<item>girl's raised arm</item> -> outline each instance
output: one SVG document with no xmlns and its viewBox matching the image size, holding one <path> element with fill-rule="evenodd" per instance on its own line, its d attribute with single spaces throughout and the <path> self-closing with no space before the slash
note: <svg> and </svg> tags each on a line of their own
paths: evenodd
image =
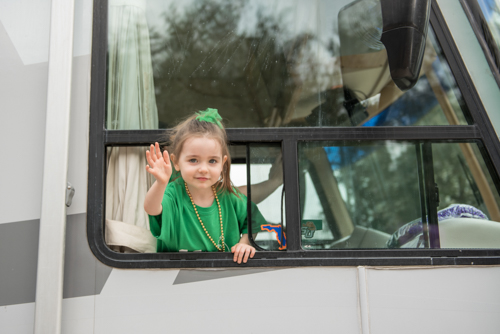
<svg viewBox="0 0 500 334">
<path fill-rule="evenodd" d="M 156 180 L 146 195 L 144 203 L 144 210 L 150 215 L 155 216 L 162 213 L 162 202 L 163 196 L 172 172 L 172 168 L 168 152 L 165 150 L 162 155 L 158 144 L 156 141 L 155 146 L 151 145 L 150 150 L 146 151 L 146 157 L 148 165 L 146 167 L 147 172 L 154 176 Z"/>
</svg>

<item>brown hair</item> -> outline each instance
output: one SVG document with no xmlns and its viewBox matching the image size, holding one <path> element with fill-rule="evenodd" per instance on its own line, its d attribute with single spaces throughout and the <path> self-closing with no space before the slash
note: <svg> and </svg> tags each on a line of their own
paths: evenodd
<svg viewBox="0 0 500 334">
<path fill-rule="evenodd" d="M 176 160 L 177 160 L 180 155 L 184 144 L 187 139 L 194 137 L 207 137 L 216 140 L 220 144 L 222 152 L 222 157 L 227 156 L 226 162 L 224 163 L 221 175 L 222 175 L 222 180 L 217 181 L 215 186 L 218 193 L 226 191 L 234 194 L 239 197 L 232 184 L 230 177 L 231 158 L 229 153 L 227 135 L 225 129 L 213 123 L 202 121 L 195 119 L 198 115 L 194 114 L 177 125 L 166 134 L 169 142 L 169 153 L 174 155 Z"/>
</svg>

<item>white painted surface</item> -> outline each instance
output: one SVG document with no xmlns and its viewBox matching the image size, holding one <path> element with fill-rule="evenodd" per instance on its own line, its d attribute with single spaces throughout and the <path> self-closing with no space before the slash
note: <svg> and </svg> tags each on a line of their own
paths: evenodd
<svg viewBox="0 0 500 334">
<path fill-rule="evenodd" d="M 75 37 L 73 47 L 73 56 L 77 57 L 85 55 L 90 55 L 91 51 L 92 26 L 93 4 L 93 0 L 75 0 L 74 34 Z"/>
<path fill-rule="evenodd" d="M 368 334 L 370 326 L 369 327 L 370 318 L 368 300 L 367 292 L 368 281 L 367 283 L 366 267 L 361 266 L 357 268 L 358 270 L 358 285 L 359 311 L 361 334 Z"/>
<path fill-rule="evenodd" d="M 42 198 L 37 269 L 35 320 L 35 328 L 34 333 L 39 334 L 50 333 L 59 334 L 61 330 L 64 261 L 66 226 L 66 193 L 69 147 L 73 50 L 74 0 L 52 0 L 51 13 L 49 63 L 44 161 Z"/>
<path fill-rule="evenodd" d="M 73 214 L 85 213 L 87 209 L 88 167 L 89 120 L 90 104 L 90 95 L 91 49 L 93 0 L 75 0 L 73 63 L 73 75 L 71 95 L 71 119 L 69 143 L 68 181 L 74 186 L 75 192 L 71 206 L 67 210 L 68 215 Z"/>
<path fill-rule="evenodd" d="M 85 297 L 71 298 L 63 300 L 62 319 L 61 332 L 65 334 L 89 334 L 94 333 L 94 304 L 95 296 L 87 296 Z"/>
<path fill-rule="evenodd" d="M 40 217 L 41 190 L 43 165 L 47 84 L 48 64 L 40 64 L 24 66 L 11 40 L 0 24 L 0 88 L 0 105 L 1 115 L 0 130 L 2 142 L 0 146 L 0 176 L 2 212 L 0 216 L 0 223 L 7 223 L 17 221 L 36 219 Z M 0 9 L 2 15 L 8 14 Z"/>
<path fill-rule="evenodd" d="M 21 68 L 5 62 L 0 64 L 0 105 L 1 115 L 0 130 L 2 142 L 0 146 L 0 174 L 0 182 L 1 186 L 0 195 L 1 210 L 0 223 L 6 223 L 36 219 L 40 218 L 45 126 L 45 119 L 47 84 L 47 64 L 39 64 Z"/>
<path fill-rule="evenodd" d="M 40 63 L 48 61 L 49 47 L 50 19 L 51 0 L 19 0 L 13 1 L 5 0 L 0 2 L 0 20 L 3 24 L 15 47 L 24 65 Z"/>
<path fill-rule="evenodd" d="M 0 83 L 2 87 L 1 95 L 5 94 L 8 98 L 0 98 L 0 110 L 13 110 L 8 115 L 2 114 L 2 122 L 0 122 L 0 132 L 4 142 L 0 147 L 0 156 L 13 158 L 0 159 L 0 183 L 2 187 L 0 194 L 0 203 L 2 203 L 2 213 L 0 217 L 0 224 L 35 219 L 39 219 L 41 202 L 44 148 L 46 99 L 47 89 L 47 64 L 38 64 L 26 67 L 18 68 L 16 75 L 0 76 Z M 76 190 L 71 207 L 67 209 L 68 214 L 86 213 L 87 193 L 89 98 L 90 90 L 90 55 L 74 58 L 73 65 L 72 99 L 71 106 L 72 112 L 71 123 L 68 180 Z M 30 164 L 18 164 L 14 167 L 14 157 L 20 149 L 26 150 L 29 157 Z M 11 64 L 0 64 L 0 73 L 4 67 Z"/>
<path fill-rule="evenodd" d="M 447 268 L 381 270 L 373 269 L 367 269 L 368 297 L 370 320 L 370 334 L 403 334 L 441 333 L 466 334 L 474 333 L 489 334 L 498 334 L 500 327 L 500 267 L 479 268 L 465 267 Z"/>
<path fill-rule="evenodd" d="M 67 334 L 89 334 L 94 333 L 94 302 L 95 296 L 89 296 L 85 297 L 73 298 L 63 300 L 62 325 L 62 333 Z M 10 306 L 0 307 L 0 333 L 11 334 L 33 334 L 34 325 L 35 303 L 25 303 L 27 304 L 8 305 Z"/>
<path fill-rule="evenodd" d="M 35 303 L 27 303 L 25 304 L 10 305 L 8 306 L 0 307 L 0 333 L 33 334 L 34 325 L 34 321 Z"/>
<path fill-rule="evenodd" d="M 348 334 L 353 333 L 360 333 L 357 289 L 356 268 L 293 268 L 240 276 L 176 285 L 172 285 L 178 270 L 113 270 L 101 294 L 96 297 L 96 310 L 95 333 L 146 333 L 159 332 L 182 333 L 266 333 L 278 332 L 297 333 L 314 333 L 327 332 Z"/>
<path fill-rule="evenodd" d="M 293 268 L 172 286 L 179 270 L 114 270 L 100 295 L 67 299 L 63 301 L 62 333 L 141 333 L 145 332 L 192 333 L 215 333 L 222 321 L 227 324 L 222 332 L 247 333 L 270 333 L 274 332 L 301 333 L 419 334 L 423 333 L 484 334 L 497 333 L 500 326 L 500 267 L 417 268 L 413 269 L 360 267 L 366 274 L 366 311 L 368 327 L 362 326 L 357 293 L 356 268 Z M 2 333 L 32 333 L 33 325 L 34 303 L 7 306 L 0 308 L 0 328 Z"/>
<path fill-rule="evenodd" d="M 483 52 L 459 1 L 455 0 L 439 0 L 437 1 L 461 55 L 466 65 L 468 71 L 491 121 L 498 135 L 500 132 L 500 114 L 498 107 L 500 104 L 500 90 L 496 82 L 493 77 L 490 69 Z"/>
<path fill-rule="evenodd" d="M 0 224 L 26 220 L 39 219 L 42 194 L 42 180 L 45 136 L 45 126 L 48 65 L 46 62 L 25 66 L 13 41 L 0 25 L 0 98 L 1 121 L 0 130 L 3 145 L 0 145 L 0 156 L 6 158 L 0 160 L 0 174 L 2 213 L 0 217 Z M 73 65 L 72 98 L 71 106 L 72 110 L 68 180 L 76 189 L 72 205 L 68 210 L 68 214 L 82 213 L 86 211 L 88 156 L 88 130 L 90 87 L 90 49 L 92 4 L 90 0 L 76 2 L 75 27 L 74 38 L 77 44 L 85 44 L 86 55 L 74 58 Z M 28 6 L 30 1 L 0 1 L 0 24 L 5 24 L 2 17 L 15 18 L 23 13 L 21 5 Z M 49 13 L 41 9 L 38 14 L 39 18 L 23 28 L 24 34 L 30 37 L 35 36 L 48 46 L 48 37 L 38 36 L 41 30 L 40 22 L 46 22 L 48 28 Z M 27 157 L 28 163 L 19 163 L 20 150 Z M 39 46 L 35 43 L 30 50 L 36 54 Z M 36 8 L 44 3 L 43 1 L 29 8 Z M 26 9 L 28 17 L 31 9 Z"/>
<path fill-rule="evenodd" d="M 0 21 L 4 26 L 14 45 L 24 65 L 48 62 L 49 46 L 50 20 L 51 0 L 2 0 L 0 3 Z M 92 6 L 92 0 L 75 0 L 75 35 L 80 37 L 75 39 L 74 50 L 74 55 L 78 56 L 90 54 L 91 38 Z"/>
<path fill-rule="evenodd" d="M 74 214 L 85 213 L 87 209 L 88 167 L 89 123 L 90 95 L 90 76 L 91 56 L 87 55 L 74 58 L 73 63 L 73 73 L 71 109 L 71 120 L 69 140 L 68 182 L 72 184 L 75 189 L 75 193 L 73 198 L 72 205 L 67 210 L 68 215 Z"/>
</svg>

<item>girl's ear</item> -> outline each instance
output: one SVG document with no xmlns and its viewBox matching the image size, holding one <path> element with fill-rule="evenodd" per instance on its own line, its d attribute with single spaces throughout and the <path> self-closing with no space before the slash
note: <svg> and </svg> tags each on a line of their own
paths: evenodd
<svg viewBox="0 0 500 334">
<path fill-rule="evenodd" d="M 225 164 L 227 160 L 227 156 L 225 155 L 224 154 L 222 166 L 223 165 Z"/>
<path fill-rule="evenodd" d="M 174 165 L 175 170 L 178 171 L 180 170 L 179 165 L 178 167 L 176 156 L 174 154 L 170 154 L 170 158 L 172 162 Z"/>
</svg>

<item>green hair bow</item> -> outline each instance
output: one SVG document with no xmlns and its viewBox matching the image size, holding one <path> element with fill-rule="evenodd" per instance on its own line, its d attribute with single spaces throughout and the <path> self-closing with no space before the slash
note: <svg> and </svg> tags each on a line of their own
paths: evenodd
<svg viewBox="0 0 500 334">
<path fill-rule="evenodd" d="M 198 115 L 195 120 L 207 122 L 215 124 L 220 128 L 223 129 L 223 126 L 221 122 L 222 118 L 218 113 L 218 109 L 208 108 L 204 111 L 200 111 L 197 113 Z"/>
</svg>

